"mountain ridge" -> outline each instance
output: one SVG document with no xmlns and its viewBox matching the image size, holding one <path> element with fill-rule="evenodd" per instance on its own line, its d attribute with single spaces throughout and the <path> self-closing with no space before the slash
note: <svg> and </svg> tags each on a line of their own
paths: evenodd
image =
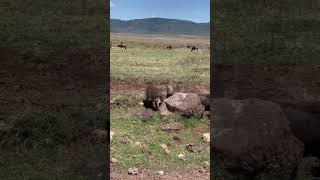
<svg viewBox="0 0 320 180">
<path fill-rule="evenodd" d="M 127 33 L 150 34 L 159 34 L 180 35 L 189 35 L 206 36 L 210 36 L 210 23 L 198 23 L 186 20 L 172 19 L 162 18 L 157 17 L 153 18 L 136 19 L 128 20 L 110 19 L 110 32 L 117 33 Z"/>
</svg>

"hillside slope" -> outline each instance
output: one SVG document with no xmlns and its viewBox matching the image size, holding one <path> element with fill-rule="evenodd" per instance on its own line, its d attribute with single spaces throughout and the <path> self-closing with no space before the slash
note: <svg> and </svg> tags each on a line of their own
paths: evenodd
<svg viewBox="0 0 320 180">
<path fill-rule="evenodd" d="M 172 19 L 158 18 L 147 18 L 145 19 L 137 19 L 125 21 L 115 19 L 111 19 L 110 24 L 110 32 L 121 33 L 134 33 L 153 34 L 157 34 L 188 35 L 193 35 L 210 36 L 210 23 L 197 23 L 189 21 L 183 20 Z"/>
</svg>

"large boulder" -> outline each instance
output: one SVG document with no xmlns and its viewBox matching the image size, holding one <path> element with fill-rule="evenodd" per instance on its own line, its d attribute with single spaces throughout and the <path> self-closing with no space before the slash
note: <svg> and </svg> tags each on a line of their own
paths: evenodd
<svg viewBox="0 0 320 180">
<path fill-rule="evenodd" d="M 179 92 L 174 94 L 168 98 L 163 101 L 166 103 L 167 107 L 170 112 L 175 112 L 183 116 L 185 116 L 189 117 L 194 116 L 200 118 L 201 118 L 205 109 L 205 108 L 201 103 L 201 101 L 198 95 L 193 93 L 183 93 Z"/>
<path fill-rule="evenodd" d="M 216 155 L 214 160 L 218 165 L 228 169 L 239 170 L 243 170 L 249 172 L 253 172 L 262 169 L 285 173 L 292 173 L 302 157 L 304 148 L 303 143 L 294 136 L 290 129 L 288 120 L 279 105 L 269 101 L 265 101 L 257 99 L 234 100 L 222 98 L 212 100 L 212 113 L 213 117 L 212 136 L 212 153 Z"/>
</svg>

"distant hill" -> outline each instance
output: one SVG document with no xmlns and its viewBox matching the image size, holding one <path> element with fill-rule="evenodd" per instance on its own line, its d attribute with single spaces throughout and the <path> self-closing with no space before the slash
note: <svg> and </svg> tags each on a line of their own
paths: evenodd
<svg viewBox="0 0 320 180">
<path fill-rule="evenodd" d="M 187 35 L 210 36 L 210 23 L 197 23 L 190 21 L 173 19 L 157 18 L 147 18 L 143 19 L 137 19 L 125 21 L 115 19 L 111 19 L 110 24 L 110 32 L 119 33 L 133 33 L 154 34 L 158 34 L 181 35 Z"/>
</svg>

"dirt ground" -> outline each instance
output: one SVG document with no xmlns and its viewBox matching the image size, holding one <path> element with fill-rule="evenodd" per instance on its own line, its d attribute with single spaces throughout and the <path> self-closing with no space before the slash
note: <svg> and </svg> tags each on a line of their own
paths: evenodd
<svg viewBox="0 0 320 180">
<path fill-rule="evenodd" d="M 111 180 L 209 180 L 210 178 L 210 172 L 205 168 L 201 168 L 201 169 L 185 171 L 181 172 L 164 172 L 163 176 L 156 173 L 148 171 L 141 171 L 139 174 L 135 175 L 131 175 L 127 173 L 121 172 L 112 172 L 111 176 Z"/>
<path fill-rule="evenodd" d="M 145 90 L 146 84 L 147 83 L 142 80 L 136 79 L 112 79 L 110 84 L 111 88 L 111 97 L 114 95 L 122 95 L 139 93 L 143 93 Z M 190 92 L 208 94 L 210 93 L 210 84 L 206 82 L 198 82 L 192 83 L 188 82 L 184 82 L 180 84 L 182 85 L 184 90 Z M 154 84 L 159 85 L 163 85 L 167 82 L 163 81 L 153 81 Z"/>
</svg>

